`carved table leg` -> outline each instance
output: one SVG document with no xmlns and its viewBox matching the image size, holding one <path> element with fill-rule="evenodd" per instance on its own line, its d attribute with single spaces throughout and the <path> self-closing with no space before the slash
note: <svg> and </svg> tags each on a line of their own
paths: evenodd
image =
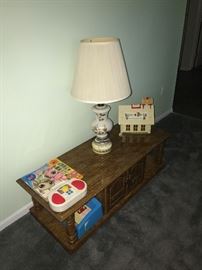
<svg viewBox="0 0 202 270">
<path fill-rule="evenodd" d="M 68 242 L 71 244 L 73 244 L 77 241 L 77 237 L 76 233 L 75 226 L 74 214 L 71 215 L 66 219 L 67 223 L 67 227 L 66 229 Z"/>
</svg>

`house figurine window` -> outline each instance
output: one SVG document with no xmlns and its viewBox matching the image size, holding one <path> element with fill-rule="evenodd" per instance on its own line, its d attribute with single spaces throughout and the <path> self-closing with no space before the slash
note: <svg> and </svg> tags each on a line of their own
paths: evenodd
<svg viewBox="0 0 202 270">
<path fill-rule="evenodd" d="M 145 125 L 141 125 L 141 131 L 145 131 Z"/>
<path fill-rule="evenodd" d="M 126 125 L 126 131 L 130 131 L 130 125 Z"/>
<path fill-rule="evenodd" d="M 133 131 L 138 131 L 138 125 L 133 125 Z"/>
</svg>

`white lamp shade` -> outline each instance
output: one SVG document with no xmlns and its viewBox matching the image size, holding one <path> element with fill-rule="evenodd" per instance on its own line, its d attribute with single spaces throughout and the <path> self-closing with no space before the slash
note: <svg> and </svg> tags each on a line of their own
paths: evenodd
<svg viewBox="0 0 202 270">
<path fill-rule="evenodd" d="M 131 90 L 127 72 L 120 44 L 119 39 L 115 38 L 93 38 L 91 39 L 86 39 L 81 41 L 78 56 L 78 62 L 77 64 L 71 93 L 74 98 L 80 101 L 88 103 L 102 104 L 114 102 L 124 99 L 131 94 Z"/>
</svg>

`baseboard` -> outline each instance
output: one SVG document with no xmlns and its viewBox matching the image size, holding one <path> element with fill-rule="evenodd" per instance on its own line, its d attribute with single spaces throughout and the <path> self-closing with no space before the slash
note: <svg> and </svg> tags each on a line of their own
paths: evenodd
<svg viewBox="0 0 202 270">
<path fill-rule="evenodd" d="M 167 116 L 174 111 L 173 110 L 171 107 L 170 109 L 163 113 L 157 117 L 156 116 L 155 122 L 157 123 L 158 122 Z"/>
<path fill-rule="evenodd" d="M 31 202 L 29 203 L 20 209 L 18 210 L 10 216 L 2 221 L 0 223 L 0 231 L 1 231 L 5 228 L 13 223 L 23 216 L 29 212 L 29 210 L 33 205 L 33 203 Z"/>
</svg>

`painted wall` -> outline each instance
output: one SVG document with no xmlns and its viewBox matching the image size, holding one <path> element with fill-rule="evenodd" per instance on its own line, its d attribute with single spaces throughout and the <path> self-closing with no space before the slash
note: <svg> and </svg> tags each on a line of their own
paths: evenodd
<svg viewBox="0 0 202 270">
<path fill-rule="evenodd" d="M 111 116 L 115 123 L 117 122 L 117 110 L 120 103 L 128 104 L 140 101 L 142 96 L 149 95 L 153 96 L 156 104 L 156 117 L 170 110 L 172 106 L 185 10 L 186 0 L 130 0 L 108 0 L 40 1 L 10 1 L 0 1 L 1 49 L 1 142 L 0 217 L 1 221 L 10 216 L 29 202 L 31 198 L 14 182 L 25 174 L 39 167 L 51 158 L 58 156 L 93 136 L 90 127 L 93 115 L 90 109 L 90 105 L 77 102 L 70 95 L 74 69 L 80 39 L 91 36 L 115 36 L 120 38 L 124 52 L 133 91 L 133 95 L 123 102 L 112 104 Z"/>
</svg>

